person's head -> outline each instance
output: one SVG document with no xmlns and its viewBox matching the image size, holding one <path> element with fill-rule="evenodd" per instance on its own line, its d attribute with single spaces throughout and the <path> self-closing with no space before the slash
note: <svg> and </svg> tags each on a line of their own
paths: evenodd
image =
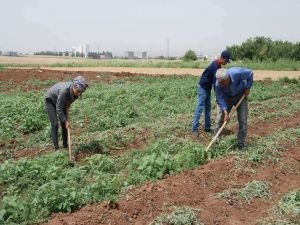
<svg viewBox="0 0 300 225">
<path fill-rule="evenodd" d="M 85 91 L 88 86 L 88 84 L 85 79 L 85 78 L 80 75 L 79 75 L 75 77 L 73 81 L 73 90 L 74 96 L 78 97 L 82 95 L 81 94 Z"/>
<path fill-rule="evenodd" d="M 216 74 L 216 78 L 221 86 L 228 86 L 229 84 L 231 79 L 226 69 L 222 68 L 221 68 L 217 70 Z"/>
<path fill-rule="evenodd" d="M 231 62 L 232 57 L 230 52 L 228 50 L 224 50 L 221 54 L 220 59 L 220 61 L 222 65 L 226 65 L 226 64 Z"/>
</svg>

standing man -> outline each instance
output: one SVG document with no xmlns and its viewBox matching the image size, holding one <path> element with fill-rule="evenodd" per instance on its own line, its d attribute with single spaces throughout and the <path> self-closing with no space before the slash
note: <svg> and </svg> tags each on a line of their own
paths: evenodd
<svg viewBox="0 0 300 225">
<path fill-rule="evenodd" d="M 62 129 L 63 147 L 66 148 L 68 147 L 68 134 L 67 129 L 70 128 L 69 116 L 69 112 L 70 106 L 86 89 L 88 85 L 85 79 L 80 75 L 74 78 L 73 82 L 61 82 L 57 83 L 48 90 L 45 96 L 45 100 L 46 108 L 51 125 L 52 133 L 51 132 L 52 140 L 56 151 L 59 149 L 58 138 L 58 122 L 57 115 L 58 115 Z"/>
<path fill-rule="evenodd" d="M 199 136 L 200 117 L 203 110 L 205 107 L 205 129 L 203 129 L 207 132 L 211 132 L 211 90 L 213 85 L 215 85 L 215 75 L 217 70 L 223 65 L 225 65 L 230 62 L 231 58 L 231 53 L 226 50 L 221 53 L 221 54 L 220 58 L 216 60 L 213 61 L 204 71 L 200 79 L 198 86 L 198 103 L 195 112 L 193 123 L 192 131 L 194 136 Z"/>
<path fill-rule="evenodd" d="M 218 103 L 218 114 L 217 116 L 215 134 L 216 134 L 224 122 L 229 120 L 229 113 L 233 106 L 236 105 L 243 95 L 245 93 L 245 97 L 237 109 L 237 113 L 239 126 L 237 137 L 238 143 L 238 148 L 243 151 L 247 149 L 245 141 L 247 134 L 247 125 L 248 107 L 248 103 L 247 96 L 249 95 L 253 82 L 253 71 L 249 69 L 238 67 L 233 67 L 227 70 L 225 69 L 218 69 L 216 73 L 216 83 L 215 90 Z"/>
</svg>

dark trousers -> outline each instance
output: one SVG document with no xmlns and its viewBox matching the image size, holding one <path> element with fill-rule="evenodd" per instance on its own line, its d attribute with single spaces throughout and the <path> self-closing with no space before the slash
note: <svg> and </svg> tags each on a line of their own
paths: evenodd
<svg viewBox="0 0 300 225">
<path fill-rule="evenodd" d="M 244 147 L 246 146 L 247 128 L 248 105 L 248 103 L 247 96 L 241 103 L 237 109 L 237 116 L 239 125 L 237 137 L 239 147 Z M 221 107 L 218 104 L 218 112 L 216 122 L 215 135 L 224 122 L 224 113 Z M 233 106 L 237 104 L 240 99 L 242 95 L 243 94 L 231 97 L 227 97 L 225 100 L 227 104 L 229 113 Z"/>
<path fill-rule="evenodd" d="M 55 149 L 59 149 L 58 138 L 58 121 L 56 109 L 56 105 L 52 103 L 53 102 L 49 99 L 46 99 L 45 101 L 46 109 L 51 125 L 51 135 L 52 139 Z M 68 133 L 66 128 L 65 127 L 65 123 L 60 121 L 61 126 L 62 130 L 63 147 L 68 147 Z"/>
</svg>

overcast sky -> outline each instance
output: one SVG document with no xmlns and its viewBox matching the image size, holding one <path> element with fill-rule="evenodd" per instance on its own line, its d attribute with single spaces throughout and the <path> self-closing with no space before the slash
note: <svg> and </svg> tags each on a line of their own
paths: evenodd
<svg viewBox="0 0 300 225">
<path fill-rule="evenodd" d="M 260 36 L 270 37 L 274 40 L 280 40 L 296 42 L 300 42 L 300 0 L 158 0 L 0 0 L 0 51 L 7 51 L 32 52 L 46 50 L 59 51 L 70 50 L 74 46 L 85 43 L 89 44 L 92 51 L 103 50 L 118 53 L 128 50 L 137 51 L 146 51 L 158 55 L 167 55 L 167 40 L 169 40 L 170 55 L 177 55 L 189 49 L 205 54 L 217 54 L 228 46 L 235 44 L 240 44 L 251 37 Z"/>
</svg>

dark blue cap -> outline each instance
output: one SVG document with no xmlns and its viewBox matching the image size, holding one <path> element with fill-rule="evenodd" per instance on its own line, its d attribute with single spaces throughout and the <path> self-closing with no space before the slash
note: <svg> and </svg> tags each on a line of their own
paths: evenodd
<svg viewBox="0 0 300 225">
<path fill-rule="evenodd" d="M 221 53 L 221 58 L 225 59 L 229 64 L 232 58 L 231 53 L 229 51 L 225 50 Z"/>
</svg>

